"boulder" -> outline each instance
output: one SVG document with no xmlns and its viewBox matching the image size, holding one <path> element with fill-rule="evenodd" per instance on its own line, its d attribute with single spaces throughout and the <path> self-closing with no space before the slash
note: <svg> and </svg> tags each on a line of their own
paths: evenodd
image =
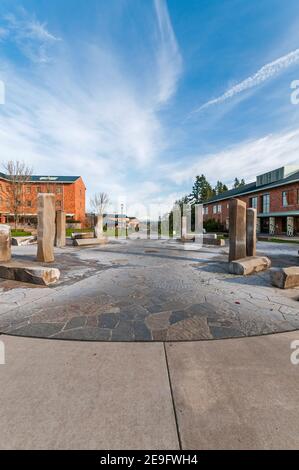
<svg viewBox="0 0 299 470">
<path fill-rule="evenodd" d="M 188 243 L 188 242 L 190 243 L 195 242 L 195 236 L 194 236 L 187 235 L 183 236 L 179 239 L 177 240 L 183 243 Z"/>
<path fill-rule="evenodd" d="M 248 257 L 237 260 L 229 262 L 229 273 L 237 275 L 244 275 L 244 276 L 264 271 L 271 267 L 271 262 L 269 258 L 265 257 Z"/>
<path fill-rule="evenodd" d="M 299 267 L 289 267 L 285 268 L 272 268 L 270 272 L 271 280 L 272 285 L 281 289 L 287 289 L 292 288 L 299 287 Z"/>
<path fill-rule="evenodd" d="M 93 233 L 91 232 L 81 232 L 77 233 L 72 233 L 72 238 L 75 239 L 90 239 L 94 238 Z"/>
<path fill-rule="evenodd" d="M 204 234 L 203 239 L 203 244 L 206 245 L 221 246 L 225 246 L 225 240 L 223 239 L 221 239 L 206 237 Z"/>
<path fill-rule="evenodd" d="M 108 242 L 107 236 L 102 238 L 98 238 L 80 239 L 74 239 L 73 241 L 73 245 L 76 246 L 87 246 L 100 245 L 107 244 Z"/>
<path fill-rule="evenodd" d="M 20 236 L 16 237 L 12 237 L 12 245 L 15 246 L 22 246 L 29 245 L 37 243 L 37 236 Z"/>
<path fill-rule="evenodd" d="M 203 235 L 205 240 L 206 239 L 212 239 L 217 240 L 218 237 L 216 233 L 205 233 Z"/>
<path fill-rule="evenodd" d="M 11 258 L 11 229 L 9 225 L 4 224 L 0 224 L 0 261 L 9 261 Z"/>
<path fill-rule="evenodd" d="M 36 265 L 37 266 L 29 266 L 25 264 L 10 262 L 12 263 L 0 263 L 0 278 L 35 284 L 40 285 L 47 286 L 53 284 L 59 280 L 60 276 L 60 271 L 56 268 L 44 267 Z"/>
</svg>

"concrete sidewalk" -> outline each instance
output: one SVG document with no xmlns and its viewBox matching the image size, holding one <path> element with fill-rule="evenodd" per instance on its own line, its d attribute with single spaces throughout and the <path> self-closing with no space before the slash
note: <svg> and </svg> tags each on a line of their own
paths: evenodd
<svg viewBox="0 0 299 470">
<path fill-rule="evenodd" d="M 174 414 L 170 391 L 163 344 L 83 342 L 21 338 L 1 335 L 0 340 L 5 341 L 6 365 L 0 365 L 0 449 L 9 449 L 166 449 L 179 448 Z"/>
<path fill-rule="evenodd" d="M 178 449 L 181 445 L 183 449 L 259 448 L 299 448 L 299 367 L 290 363 L 290 342 L 299 338 L 299 331 L 268 336 L 226 340 L 173 343 L 116 343 L 88 342 L 34 339 L 1 335 L 0 340 L 5 343 L 6 365 L 0 365 L 0 449 Z"/>
</svg>

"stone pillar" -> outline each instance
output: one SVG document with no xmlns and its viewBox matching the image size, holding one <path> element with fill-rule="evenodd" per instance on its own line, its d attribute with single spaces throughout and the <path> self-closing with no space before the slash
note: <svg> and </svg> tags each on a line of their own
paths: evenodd
<svg viewBox="0 0 299 470">
<path fill-rule="evenodd" d="M 102 238 L 103 236 L 103 216 L 104 215 L 100 214 L 96 216 L 95 233 L 95 237 L 98 238 Z"/>
<path fill-rule="evenodd" d="M 160 238 L 163 239 L 168 239 L 170 238 L 169 229 L 169 213 L 165 213 L 161 218 L 161 234 Z"/>
<path fill-rule="evenodd" d="M 10 226 L 5 224 L 1 224 L 0 227 L 0 262 L 3 262 L 10 261 L 11 257 L 11 230 Z"/>
<path fill-rule="evenodd" d="M 269 217 L 269 234 L 271 235 L 275 235 L 276 228 L 275 225 L 275 217 Z"/>
<path fill-rule="evenodd" d="M 247 211 L 246 235 L 246 240 L 247 256 L 256 256 L 256 249 L 257 233 L 256 229 L 257 223 L 257 210 L 253 208 L 248 208 Z"/>
<path fill-rule="evenodd" d="M 256 233 L 259 234 L 261 233 L 261 221 L 260 217 L 257 217 Z"/>
<path fill-rule="evenodd" d="M 43 262 L 54 262 L 54 249 L 55 227 L 55 195 L 48 193 L 40 193 L 37 197 L 37 213 L 38 217 L 37 238 L 38 245 L 37 254 L 37 260 Z"/>
<path fill-rule="evenodd" d="M 57 211 L 56 212 L 56 225 L 55 246 L 57 247 L 64 247 L 66 244 L 66 215 L 64 211 L 59 210 Z"/>
<path fill-rule="evenodd" d="M 185 215 L 181 217 L 181 237 L 182 239 L 187 237 L 187 215 L 186 217 Z"/>
<path fill-rule="evenodd" d="M 198 244 L 203 244 L 203 205 L 201 204 L 196 204 L 194 209 L 195 211 L 195 215 L 194 213 L 195 219 L 195 242 Z"/>
<path fill-rule="evenodd" d="M 241 259 L 246 257 L 246 203 L 238 199 L 232 199 L 230 203 L 229 216 L 230 227 L 229 232 L 230 243 L 229 248 L 229 262 L 236 260 Z"/>
<path fill-rule="evenodd" d="M 287 236 L 292 237 L 294 236 L 294 217 L 287 217 Z"/>
<path fill-rule="evenodd" d="M 173 234 L 174 238 L 179 239 L 181 235 L 181 209 L 179 205 L 177 204 L 175 204 L 173 210 Z"/>
</svg>

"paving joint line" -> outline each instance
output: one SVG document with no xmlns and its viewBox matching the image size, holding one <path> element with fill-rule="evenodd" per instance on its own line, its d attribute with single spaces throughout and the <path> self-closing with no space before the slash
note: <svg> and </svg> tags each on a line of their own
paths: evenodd
<svg viewBox="0 0 299 470">
<path fill-rule="evenodd" d="M 175 421 L 176 426 L 177 438 L 178 438 L 179 450 L 182 450 L 182 443 L 179 426 L 177 412 L 176 413 L 176 408 L 174 396 L 171 379 L 169 366 L 166 348 L 166 344 L 167 343 L 163 342 L 163 346 L 164 350 L 166 365 L 168 378 L 170 390 L 172 403 Z"/>
</svg>

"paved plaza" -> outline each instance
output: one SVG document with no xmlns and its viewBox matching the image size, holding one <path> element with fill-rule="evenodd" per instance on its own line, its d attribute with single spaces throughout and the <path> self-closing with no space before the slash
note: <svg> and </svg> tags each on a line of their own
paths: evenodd
<svg viewBox="0 0 299 470">
<path fill-rule="evenodd" d="M 246 277 L 230 275 L 228 271 L 228 247 L 204 247 L 197 251 L 185 251 L 162 240 L 119 240 L 104 246 L 79 248 L 70 246 L 55 250 L 55 261 L 52 266 L 61 269 L 61 280 L 53 287 L 43 287 L 6 280 L 0 281 L 0 331 L 7 334 L 37 337 L 82 340 L 109 341 L 186 341 L 220 339 L 258 335 L 295 330 L 299 328 L 299 289 L 284 291 L 271 287 L 269 272 Z M 298 264 L 298 245 L 259 242 L 258 253 L 270 257 L 274 266 L 290 266 Z M 21 247 L 13 247 L 14 260 L 26 260 L 28 264 L 34 262 L 36 245 Z"/>
</svg>

